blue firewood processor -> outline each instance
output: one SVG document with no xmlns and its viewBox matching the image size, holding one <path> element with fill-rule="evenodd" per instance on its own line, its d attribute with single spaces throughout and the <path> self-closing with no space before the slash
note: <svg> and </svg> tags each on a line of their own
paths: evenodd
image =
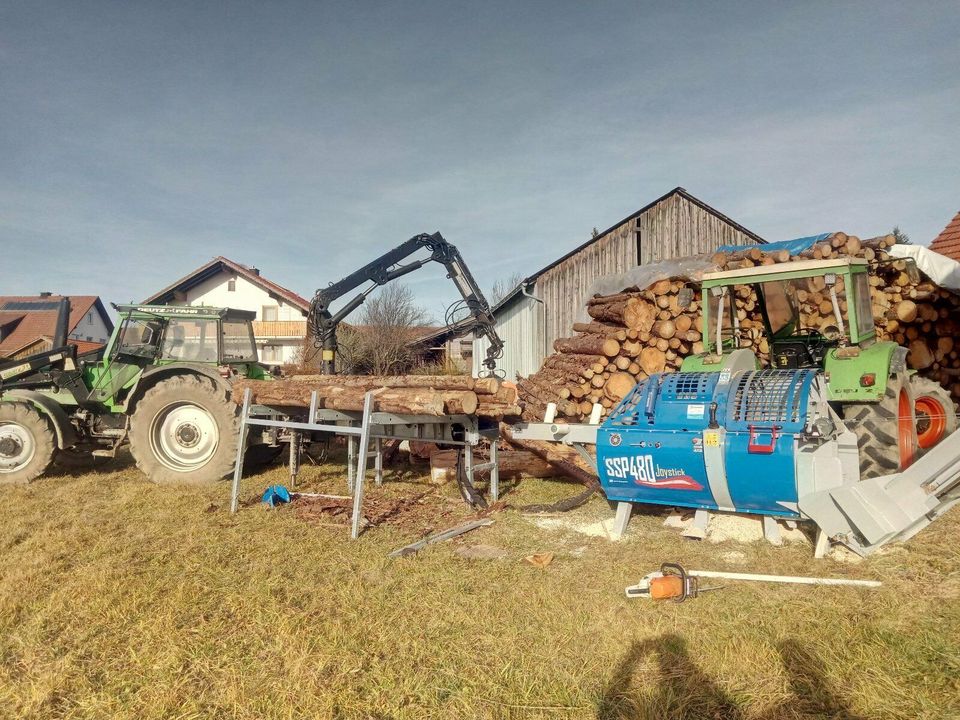
<svg viewBox="0 0 960 720">
<path fill-rule="evenodd" d="M 819 527 L 817 553 L 822 556 L 831 542 L 842 543 L 863 556 L 892 540 L 906 540 L 960 500 L 960 432 L 951 435 L 901 472 L 861 480 L 857 436 L 829 404 L 823 372 L 814 369 L 756 370 L 751 353 L 736 350 L 725 368 L 718 372 L 683 372 L 655 374 L 637 384 L 601 424 L 529 423 L 514 426 L 515 438 L 554 441 L 574 446 L 589 459 L 585 446 L 596 445 L 596 470 L 607 498 L 618 503 L 618 533 L 625 531 L 632 503 L 645 503 L 707 511 L 726 511 L 813 522 Z"/>
</svg>

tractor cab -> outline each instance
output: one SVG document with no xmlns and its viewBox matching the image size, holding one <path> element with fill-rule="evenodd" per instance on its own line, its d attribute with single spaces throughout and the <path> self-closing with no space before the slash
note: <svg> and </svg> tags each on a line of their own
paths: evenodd
<svg viewBox="0 0 960 720">
<path fill-rule="evenodd" d="M 871 309 L 867 263 L 861 259 L 844 258 L 819 261 L 815 260 L 708 273 L 703 275 L 703 333 L 706 356 L 712 356 L 721 363 L 724 355 L 740 346 L 748 315 L 756 311 L 761 319 L 771 366 L 780 369 L 823 368 L 829 352 L 852 346 L 865 346 L 875 341 L 875 330 Z M 803 303 L 817 305 L 819 312 L 812 315 L 800 312 Z"/>
<path fill-rule="evenodd" d="M 106 349 L 106 362 L 120 361 L 141 365 L 160 365 L 179 362 L 195 363 L 222 366 L 257 363 L 258 359 L 252 328 L 255 313 L 251 311 L 205 307 L 126 305 L 115 307 L 121 314 L 121 323 Z"/>
</svg>

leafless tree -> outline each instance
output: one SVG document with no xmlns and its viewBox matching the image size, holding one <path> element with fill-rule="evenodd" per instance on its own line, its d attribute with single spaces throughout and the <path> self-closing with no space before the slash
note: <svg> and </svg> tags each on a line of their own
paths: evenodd
<svg viewBox="0 0 960 720">
<path fill-rule="evenodd" d="M 524 275 L 515 272 L 506 278 L 501 278 L 495 282 L 491 290 L 489 301 L 492 305 L 501 300 L 521 282 L 525 279 Z"/>
<path fill-rule="evenodd" d="M 357 314 L 337 327 L 337 371 L 346 374 L 402 374 L 410 372 L 416 363 L 416 348 L 410 343 L 424 333 L 430 319 L 424 309 L 415 303 L 413 293 L 406 285 L 387 285 L 366 301 Z M 299 372 L 319 372 L 321 354 L 312 336 L 307 336 L 293 363 Z"/>
</svg>

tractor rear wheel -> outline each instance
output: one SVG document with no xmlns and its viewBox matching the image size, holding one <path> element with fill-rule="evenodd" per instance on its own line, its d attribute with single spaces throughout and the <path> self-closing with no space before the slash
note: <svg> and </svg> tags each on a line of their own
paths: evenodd
<svg viewBox="0 0 960 720">
<path fill-rule="evenodd" d="M 909 466 L 915 459 L 918 447 L 916 422 L 912 392 L 909 382 L 898 376 L 888 379 L 885 395 L 879 402 L 843 405 L 844 423 L 857 435 L 860 460 L 861 479 L 894 473 Z"/>
<path fill-rule="evenodd" d="M 957 411 L 949 392 L 938 383 L 914 374 L 910 380 L 914 401 L 919 449 L 926 450 L 933 447 L 957 429 Z"/>
<path fill-rule="evenodd" d="M 130 423 L 130 449 L 139 469 L 152 481 L 158 483 L 203 483 L 221 479 L 234 469 L 239 435 L 239 409 L 221 388 L 208 378 L 192 375 L 181 375 L 164 380 L 148 390 L 137 404 Z"/>
<path fill-rule="evenodd" d="M 31 405 L 21 402 L 0 402 L 0 485 L 27 484 L 44 473 L 50 465 L 55 449 L 55 441 L 53 432 L 47 420 Z"/>
</svg>

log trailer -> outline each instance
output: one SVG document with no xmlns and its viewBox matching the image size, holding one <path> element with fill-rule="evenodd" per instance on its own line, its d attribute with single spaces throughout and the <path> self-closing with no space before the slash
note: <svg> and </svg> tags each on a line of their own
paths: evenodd
<svg viewBox="0 0 960 720">
<path fill-rule="evenodd" d="M 596 470 L 607 499 L 617 504 L 617 533 L 625 530 L 633 502 L 694 509 L 695 522 L 705 530 L 709 510 L 763 515 L 766 528 L 775 530 L 773 519 L 808 520 L 818 527 L 817 555 L 823 555 L 830 543 L 840 543 L 865 556 L 886 543 L 909 538 L 960 501 L 960 444 L 955 407 L 945 390 L 908 372 L 904 349 L 893 343 L 875 341 L 864 262 L 845 258 L 709 273 L 703 276 L 703 354 L 688 357 L 679 372 L 654 374 L 636 384 L 601 424 L 525 423 L 513 427 L 514 438 L 554 441 L 577 447 L 586 456 L 586 445 L 596 446 Z M 733 286 L 751 287 L 763 313 L 774 368 L 762 370 L 752 351 L 737 347 L 737 323 L 731 294 Z M 801 328 L 791 297 L 791 280 L 822 276 L 836 312 L 835 327 Z M 839 278 L 845 280 L 847 314 L 841 312 L 836 290 Z M 927 397 L 928 416 L 917 418 L 917 398 Z"/>
</svg>

